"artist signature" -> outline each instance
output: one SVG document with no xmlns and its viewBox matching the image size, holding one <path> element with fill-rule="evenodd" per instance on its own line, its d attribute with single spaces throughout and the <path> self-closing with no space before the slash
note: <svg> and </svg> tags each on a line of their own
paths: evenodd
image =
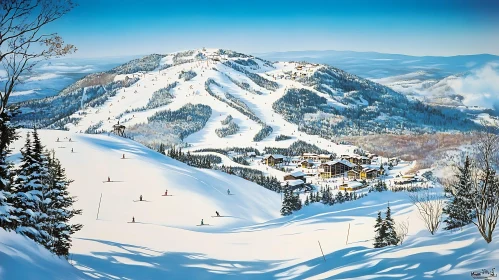
<svg viewBox="0 0 499 280">
<path fill-rule="evenodd" d="M 471 272 L 471 277 L 474 279 L 490 279 L 495 278 L 499 275 L 495 273 L 495 268 L 492 268 L 490 271 L 486 269 L 482 269 L 481 271 L 477 271 Z"/>
</svg>

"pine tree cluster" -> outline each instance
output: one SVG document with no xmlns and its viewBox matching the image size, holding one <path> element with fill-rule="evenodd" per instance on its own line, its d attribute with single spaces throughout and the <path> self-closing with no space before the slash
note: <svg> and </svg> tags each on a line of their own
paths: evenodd
<svg viewBox="0 0 499 280">
<path fill-rule="evenodd" d="M 250 181 L 255 183 L 275 192 L 280 193 L 281 191 L 281 185 L 278 179 L 274 177 L 265 176 L 262 171 L 249 168 L 241 167 L 237 167 L 225 166 L 223 165 L 218 169 L 226 173 L 234 175 Z"/>
<path fill-rule="evenodd" d="M 181 148 L 177 149 L 173 147 L 173 148 L 169 149 L 166 155 L 172 158 L 185 163 L 191 166 L 200 168 L 213 169 L 219 164 L 223 161 L 221 158 L 215 155 L 193 155 L 188 152 L 186 153 L 182 152 Z M 164 145 L 161 143 L 158 152 L 165 154 Z"/>
<path fill-rule="evenodd" d="M 11 163 L 1 165 L 2 187 L 0 194 L 0 227 L 15 231 L 39 243 L 58 256 L 68 256 L 71 245 L 71 235 L 83 227 L 79 224 L 70 224 L 70 219 L 76 215 L 80 215 L 82 211 L 72 208 L 76 198 L 69 194 L 68 186 L 73 182 L 66 177 L 64 169 L 52 150 L 52 154 L 44 149 L 36 129 L 31 133 L 27 134 L 25 144 L 21 151 L 21 162 L 19 168 L 14 168 Z M 2 163 L 6 163 L 5 159 L 9 152 L 7 148 L 2 156 Z"/>
<path fill-rule="evenodd" d="M 444 229 L 448 230 L 460 228 L 471 223 L 476 216 L 474 206 L 471 177 L 471 163 L 469 157 L 467 157 L 463 166 L 458 167 L 458 181 L 455 187 L 450 192 L 451 198 L 447 200 L 446 205 L 443 210 L 443 214 L 447 214 L 447 218 L 443 221 L 447 224 Z"/>
<path fill-rule="evenodd" d="M 302 203 L 300 198 L 299 195 L 295 195 L 290 189 L 286 189 L 284 192 L 284 196 L 282 204 L 281 213 L 282 216 L 286 216 L 291 214 L 294 212 L 292 211 L 297 211 L 301 209 L 302 207 Z"/>
<path fill-rule="evenodd" d="M 391 210 L 388 205 L 384 221 L 381 216 L 381 211 L 379 211 L 377 217 L 375 227 L 375 235 L 374 244 L 373 244 L 375 248 L 381 248 L 387 246 L 394 245 L 398 245 L 399 241 L 395 228 L 395 223 L 391 216 Z"/>
<path fill-rule="evenodd" d="M 349 201 L 354 201 L 367 195 L 365 194 L 358 195 L 356 192 L 349 192 L 345 191 L 343 192 L 339 191 L 334 195 L 329 187 L 323 188 L 317 192 L 312 192 L 306 196 L 304 203 L 305 207 L 313 203 L 319 202 L 328 205 L 340 204 Z M 290 208 L 289 205 L 294 205 L 294 201 L 292 196 L 285 196 L 283 200 L 283 207 L 281 210 L 281 214 L 286 213 L 291 209 L 291 211 L 301 210 L 301 200 L 300 203 L 300 208 L 298 209 Z M 292 201 L 287 201 L 287 199 L 290 200 Z M 290 213 L 285 215 L 292 214 Z"/>
</svg>

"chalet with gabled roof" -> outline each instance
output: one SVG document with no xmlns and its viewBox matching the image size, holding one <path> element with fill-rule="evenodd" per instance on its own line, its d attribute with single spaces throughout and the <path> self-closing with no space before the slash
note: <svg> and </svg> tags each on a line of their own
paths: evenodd
<svg viewBox="0 0 499 280">
<path fill-rule="evenodd" d="M 269 154 L 271 155 L 266 155 L 262 160 L 266 165 L 273 166 L 280 164 L 281 164 L 284 162 L 285 156 L 277 154 Z"/>
<path fill-rule="evenodd" d="M 294 171 L 290 173 L 285 175 L 284 178 L 285 181 L 292 180 L 301 180 L 305 182 L 306 182 L 305 176 L 307 175 L 304 172 L 300 171 Z"/>
<path fill-rule="evenodd" d="M 319 173 L 320 177 L 325 178 L 331 178 L 337 176 L 343 175 L 350 170 L 355 169 L 356 165 L 346 160 L 342 159 L 340 160 L 335 160 L 323 163 L 319 166 Z"/>
</svg>

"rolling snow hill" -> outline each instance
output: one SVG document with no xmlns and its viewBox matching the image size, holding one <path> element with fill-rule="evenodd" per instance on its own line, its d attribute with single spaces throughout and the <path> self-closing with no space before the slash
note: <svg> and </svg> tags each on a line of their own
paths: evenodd
<svg viewBox="0 0 499 280">
<path fill-rule="evenodd" d="M 26 127 L 34 126 L 61 129 L 82 133 L 95 133 L 112 131 L 115 124 L 125 125 L 126 135 L 142 143 L 149 145 L 186 143 L 197 148 L 220 148 L 230 146 L 261 148 L 267 146 L 284 147 L 299 139 L 338 153 L 342 151 L 336 144 L 323 138 L 333 139 L 341 135 L 390 132 L 407 133 L 438 131 L 462 131 L 476 128 L 476 124 L 464 113 L 457 109 L 440 110 L 412 100 L 389 88 L 329 66 L 302 62 L 271 62 L 251 56 L 231 51 L 216 49 L 202 49 L 163 55 L 155 54 L 131 61 L 106 72 L 91 74 L 63 90 L 59 95 L 43 99 L 26 101 L 18 104 L 22 113 L 15 119 L 17 123 Z M 291 136 L 290 140 L 277 142 L 273 140 L 280 135 Z M 222 123 L 230 114 L 232 120 L 226 124 Z"/>
<path fill-rule="evenodd" d="M 68 177 L 75 180 L 70 187 L 71 193 L 79 198 L 75 207 L 83 209 L 83 215 L 75 217 L 74 221 L 85 225 L 74 237 L 70 260 L 89 279 L 371 279 L 420 279 L 424 278 L 453 279 L 469 279 L 470 272 L 494 267 L 499 256 L 499 238 L 496 234 L 492 243 L 487 245 L 472 225 L 455 232 L 438 231 L 435 236 L 429 234 L 405 192 L 372 193 L 359 200 L 328 206 L 316 203 L 286 217 L 280 217 L 280 196 L 246 180 L 217 171 L 192 168 L 153 151 L 136 142 L 115 136 L 78 134 L 64 131 L 40 130 L 41 139 L 48 149 L 54 149 L 66 170 Z M 406 220 L 410 222 L 408 239 L 401 246 L 372 249 L 376 212 L 385 210 L 389 201 L 395 222 Z M 48 272 L 38 267 L 41 262 L 24 262 L 21 268 L 17 264 L 4 266 L 5 257 L 8 262 L 30 252 L 29 247 L 13 246 L 11 241 L 3 239 L 5 233 L 0 232 L 0 277 L 15 275 L 18 269 L 37 269 L 40 273 L 36 279 L 75 279 L 76 273 L 65 269 Z M 20 139 L 15 142 L 13 160 L 19 158 L 19 150 L 25 141 Z M 395 166 L 394 172 L 403 172 L 412 165 Z M 197 226 L 202 218 L 209 225 Z M 212 217 L 217 210 L 223 217 Z M 162 196 L 166 188 L 171 196 Z M 136 201 L 142 194 L 145 201 Z M 233 195 L 226 195 L 227 187 Z M 134 216 L 136 223 L 129 223 Z"/>
</svg>

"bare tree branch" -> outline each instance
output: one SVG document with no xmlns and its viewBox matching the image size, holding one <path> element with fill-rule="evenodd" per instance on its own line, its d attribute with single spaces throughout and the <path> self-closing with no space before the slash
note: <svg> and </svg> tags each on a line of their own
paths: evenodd
<svg viewBox="0 0 499 280">
<path fill-rule="evenodd" d="M 433 236 L 438 229 L 442 221 L 442 216 L 444 204 L 444 200 L 442 196 L 428 189 L 421 191 L 408 194 L 412 202 L 416 207 L 420 215 L 430 233 L 431 233 Z"/>
<path fill-rule="evenodd" d="M 26 72 L 30 72 L 36 64 L 42 60 L 54 57 L 59 57 L 74 52 L 76 49 L 73 45 L 65 43 L 59 35 L 55 33 L 44 34 L 43 29 L 46 25 L 58 19 L 75 7 L 75 5 L 72 0 L 4 0 L 0 2 L 0 63 L 2 67 L 0 71 L 6 74 L 5 80 L 0 81 L 3 88 L 0 92 L 0 113 L 4 112 L 7 106 L 9 97 L 14 90 L 16 85 L 21 82 L 19 78 Z"/>
</svg>

